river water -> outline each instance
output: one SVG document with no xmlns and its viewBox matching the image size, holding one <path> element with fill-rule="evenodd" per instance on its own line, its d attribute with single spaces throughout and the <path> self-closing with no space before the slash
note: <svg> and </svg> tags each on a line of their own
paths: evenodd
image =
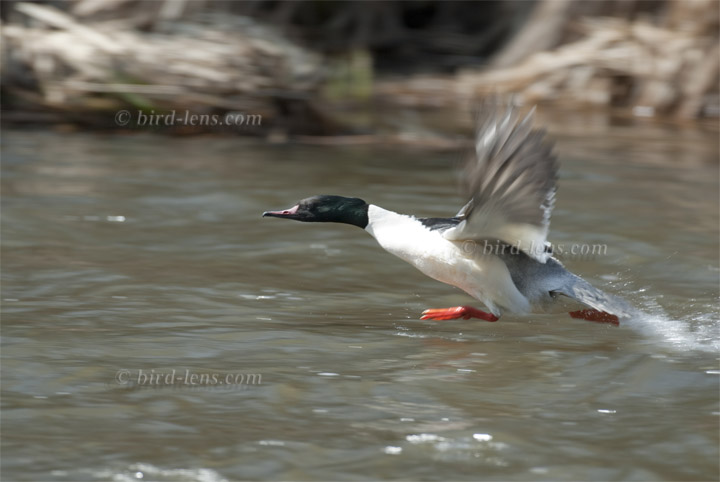
<svg viewBox="0 0 720 482">
<path fill-rule="evenodd" d="M 464 293 L 431 280 L 379 248 L 365 232 L 348 225 L 306 224 L 260 217 L 263 210 L 288 208 L 298 199 L 321 193 L 358 196 L 389 209 L 426 216 L 451 216 L 461 205 L 452 168 L 460 154 L 409 147 L 272 145 L 256 140 L 207 137 L 183 138 L 5 130 L 2 155 L 2 480 L 110 481 L 333 480 L 718 480 L 718 334 L 718 149 L 715 129 L 654 125 L 608 125 L 592 129 L 562 117 L 556 134 L 562 167 L 550 238 L 554 243 L 606 245 L 605 254 L 564 257 L 565 266 L 602 288 L 625 297 L 646 314 L 616 327 L 576 320 L 565 315 L 505 316 L 495 324 L 472 319 L 447 322 L 418 321 L 423 309 L 473 303 Z"/>
</svg>

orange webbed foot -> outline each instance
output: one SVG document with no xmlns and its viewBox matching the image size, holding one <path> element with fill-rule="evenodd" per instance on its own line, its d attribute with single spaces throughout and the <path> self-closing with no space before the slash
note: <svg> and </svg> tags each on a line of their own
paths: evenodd
<svg viewBox="0 0 720 482">
<path fill-rule="evenodd" d="M 618 326 L 619 324 L 619 318 L 616 316 L 609 313 L 593 309 L 584 309 L 586 310 L 573 311 L 568 314 L 573 318 L 602 323 L 609 323 Z"/>
<path fill-rule="evenodd" d="M 486 321 L 493 322 L 497 321 L 500 319 L 493 314 L 468 306 L 459 306 L 457 307 L 425 310 L 422 314 L 421 320 L 446 320 L 478 318 Z"/>
</svg>

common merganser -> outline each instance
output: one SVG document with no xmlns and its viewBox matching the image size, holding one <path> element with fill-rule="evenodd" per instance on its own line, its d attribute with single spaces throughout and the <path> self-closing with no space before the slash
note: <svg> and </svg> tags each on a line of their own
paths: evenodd
<svg viewBox="0 0 720 482">
<path fill-rule="evenodd" d="M 473 317 L 492 322 L 497 321 L 504 311 L 519 314 L 568 311 L 572 317 L 618 325 L 619 318 L 630 317 L 633 309 L 623 300 L 600 291 L 578 276 L 568 271 L 552 254 L 550 244 L 546 242 L 555 197 L 558 165 L 544 130 L 532 128 L 534 109 L 523 118 L 514 106 L 485 101 L 478 115 L 474 155 L 466 165 L 461 185 L 469 200 L 453 218 L 419 218 L 387 210 L 358 198 L 329 195 L 310 196 L 287 210 L 263 212 L 263 216 L 291 219 L 306 222 L 330 222 L 350 224 L 364 229 L 386 250 L 411 264 L 430 277 L 459 288 L 486 305 L 489 312 L 466 306 L 425 310 L 420 319 L 445 320 Z"/>
</svg>

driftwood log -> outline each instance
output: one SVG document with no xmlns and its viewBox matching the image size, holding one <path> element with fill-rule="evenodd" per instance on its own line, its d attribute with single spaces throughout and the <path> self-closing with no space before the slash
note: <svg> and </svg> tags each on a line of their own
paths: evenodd
<svg viewBox="0 0 720 482">
<path fill-rule="evenodd" d="M 384 82 L 375 89 L 381 98 L 407 105 L 437 106 L 452 103 L 466 105 L 475 98 L 494 93 L 515 93 L 519 101 L 531 103 L 552 100 L 629 108 L 638 116 L 669 115 L 681 118 L 714 117 L 719 116 L 720 53 L 718 33 L 718 2 L 711 0 L 671 1 L 663 27 L 644 20 L 631 21 L 619 18 L 599 17 L 584 18 L 574 24 L 579 38 L 551 49 L 532 53 L 528 44 L 546 45 L 555 41 L 555 33 L 549 40 L 547 29 L 531 25 L 517 36 L 524 40 L 532 35 L 534 41 L 512 42 L 499 54 L 494 66 L 478 70 L 465 69 L 452 76 L 426 75 L 409 80 Z M 541 23 L 543 12 L 561 10 L 560 18 L 564 18 L 566 3 L 548 0 L 534 20 Z"/>
<path fill-rule="evenodd" d="M 263 120 L 245 128 L 246 133 L 278 126 L 305 134 L 331 134 L 335 127 L 320 114 L 314 103 L 323 75 L 321 57 L 291 42 L 271 28 L 260 25 L 248 17 L 201 12 L 180 20 L 173 19 L 177 12 L 162 8 L 149 31 L 138 28 L 138 18 L 95 21 L 80 20 L 73 15 L 45 5 L 18 3 L 15 8 L 25 21 L 2 25 L 2 84 L 4 105 L 25 112 L 53 112 L 71 122 L 112 127 L 115 113 L 120 109 L 160 114 L 189 111 L 193 114 L 251 115 Z M 181 7 L 183 2 L 166 2 L 159 5 Z M 87 9 L 93 6 L 91 1 L 78 5 Z"/>
<path fill-rule="evenodd" d="M 596 1 L 538 0 L 532 10 L 524 2 L 485 2 L 481 8 L 469 3 L 374 2 L 352 1 L 318 8 L 317 2 L 228 2 L 212 0 L 77 0 L 52 6 L 8 0 L 0 3 L 1 25 L 3 119 L 46 120 L 114 128 L 114 114 L 121 109 L 160 114 L 188 111 L 193 114 L 250 115 L 263 119 L 261 125 L 250 125 L 241 132 L 284 138 L 285 134 L 322 135 L 348 133 L 321 110 L 320 98 L 345 100 L 352 97 L 343 82 L 363 101 L 373 94 L 385 105 L 432 106 L 468 106 L 487 93 L 515 93 L 519 102 L 565 101 L 624 107 L 641 116 L 668 114 L 683 118 L 718 116 L 719 46 L 718 0 Z M 442 74 L 403 77 L 398 81 L 375 81 L 378 72 L 408 46 L 414 46 L 414 57 L 445 58 L 439 71 L 447 72 L 447 57 L 472 66 L 487 62 L 483 69 L 467 67 Z M 341 50 L 339 69 L 317 53 L 302 47 L 268 24 L 275 24 L 296 38 L 315 39 L 313 45 L 323 51 Z M 408 27 L 402 22 L 410 14 L 431 20 L 423 30 Z M 498 18 L 473 31 L 479 17 Z M 395 57 L 382 56 L 394 47 Z M 343 55 L 355 60 L 342 64 Z"/>
</svg>

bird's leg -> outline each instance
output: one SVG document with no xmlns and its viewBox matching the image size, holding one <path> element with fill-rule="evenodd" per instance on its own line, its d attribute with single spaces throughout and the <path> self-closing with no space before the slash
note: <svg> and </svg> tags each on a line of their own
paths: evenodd
<svg viewBox="0 0 720 482">
<path fill-rule="evenodd" d="M 619 318 L 616 316 L 609 313 L 593 309 L 584 309 L 586 310 L 573 311 L 568 314 L 573 318 L 602 323 L 609 323 L 618 326 L 619 324 Z"/>
<path fill-rule="evenodd" d="M 477 318 L 490 322 L 496 322 L 499 318 L 493 314 L 468 306 L 459 306 L 457 307 L 438 309 L 431 309 L 425 310 L 422 314 L 421 320 L 450 320 L 462 318 L 464 319 Z"/>
</svg>

